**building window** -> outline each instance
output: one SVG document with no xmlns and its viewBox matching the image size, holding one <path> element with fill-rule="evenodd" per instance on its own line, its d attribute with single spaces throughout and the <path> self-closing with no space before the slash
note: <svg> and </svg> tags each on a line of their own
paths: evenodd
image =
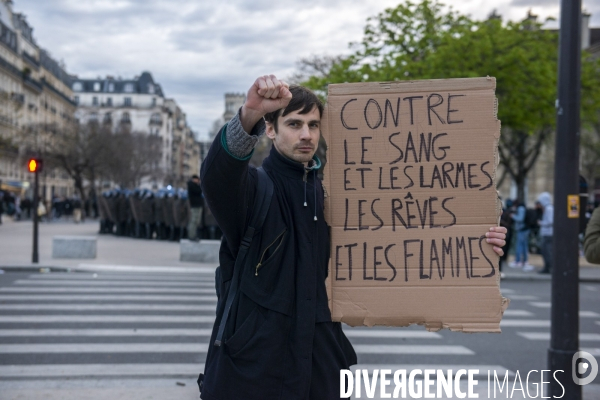
<svg viewBox="0 0 600 400">
<path fill-rule="evenodd" d="M 106 105 L 110 107 L 112 107 L 113 103 L 112 102 L 112 98 L 110 97 L 109 96 L 106 100 Z"/>
<path fill-rule="evenodd" d="M 148 93 L 150 94 L 154 94 L 155 92 L 155 88 L 153 84 L 149 83 L 148 86 Z"/>
<path fill-rule="evenodd" d="M 81 82 L 74 82 L 73 85 L 73 91 L 77 91 L 78 92 L 83 90 L 83 86 Z"/>
<path fill-rule="evenodd" d="M 133 83 L 126 83 L 124 86 L 124 91 L 128 93 L 132 93 L 134 91 L 134 87 Z"/>
<path fill-rule="evenodd" d="M 108 112 L 104 114 L 103 120 L 103 124 L 109 125 L 112 124 L 112 116 L 110 112 Z"/>
<path fill-rule="evenodd" d="M 128 112 L 124 112 L 121 117 L 121 123 L 122 123 L 126 124 L 131 123 L 130 116 Z"/>
<path fill-rule="evenodd" d="M 155 107 L 156 105 L 156 99 L 154 96 L 152 99 L 152 107 Z"/>
<path fill-rule="evenodd" d="M 97 92 L 98 91 L 100 91 L 101 86 L 99 82 L 95 82 L 93 85 L 93 90 Z"/>
<path fill-rule="evenodd" d="M 77 104 L 78 106 L 79 102 L 79 96 L 74 96 L 74 100 L 75 104 Z"/>
<path fill-rule="evenodd" d="M 150 124 L 153 125 L 162 125 L 162 119 L 160 113 L 153 113 L 151 116 L 150 120 Z"/>
<path fill-rule="evenodd" d="M 92 105 L 94 106 L 98 106 L 98 97 L 94 96 L 92 99 Z"/>
<path fill-rule="evenodd" d="M 91 113 L 90 113 L 89 117 L 89 121 L 92 122 L 97 121 L 98 119 L 98 113 L 94 112 L 93 112 Z"/>
<path fill-rule="evenodd" d="M 115 88 L 114 82 L 113 84 L 112 82 L 108 84 L 108 91 L 110 92 L 114 92 Z"/>
<path fill-rule="evenodd" d="M 132 106 L 132 101 L 131 97 L 125 97 L 124 100 L 124 106 Z"/>
</svg>

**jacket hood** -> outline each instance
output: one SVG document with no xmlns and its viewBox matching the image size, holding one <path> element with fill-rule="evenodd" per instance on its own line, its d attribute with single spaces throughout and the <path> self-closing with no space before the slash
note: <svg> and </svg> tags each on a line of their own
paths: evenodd
<svg viewBox="0 0 600 400">
<path fill-rule="evenodd" d="M 544 207 L 545 207 L 552 204 L 552 198 L 549 192 L 542 192 L 538 197 L 537 201 Z"/>
</svg>

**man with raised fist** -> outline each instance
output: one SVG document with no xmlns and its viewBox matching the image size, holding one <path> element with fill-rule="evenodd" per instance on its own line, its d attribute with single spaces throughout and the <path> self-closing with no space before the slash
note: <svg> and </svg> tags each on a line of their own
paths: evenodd
<svg viewBox="0 0 600 400">
<path fill-rule="evenodd" d="M 274 399 L 334 399 L 340 397 L 340 370 L 357 363 L 356 353 L 337 322 L 332 322 L 325 285 L 330 248 L 329 231 L 323 214 L 324 192 L 317 174 L 322 162 L 315 155 L 319 142 L 323 105 L 315 94 L 304 87 L 288 85 L 273 75 L 258 77 L 248 92 L 246 102 L 236 115 L 218 133 L 202 166 L 201 173 L 202 187 L 206 201 L 224 234 L 220 252 L 220 267 L 216 282 L 219 301 L 204 372 L 199 379 L 201 398 L 206 400 L 229 399 L 261 400 Z M 237 277 L 234 267 L 250 219 L 255 209 L 259 171 L 248 164 L 254 147 L 264 132 L 274 145 L 262 166 L 274 187 L 269 209 L 261 229 L 255 232 L 247 254 L 249 260 Z M 504 244 L 505 228 L 495 228 L 488 233 L 489 241 L 500 255 Z M 226 300 L 232 291 L 235 295 L 228 307 Z"/>
</svg>

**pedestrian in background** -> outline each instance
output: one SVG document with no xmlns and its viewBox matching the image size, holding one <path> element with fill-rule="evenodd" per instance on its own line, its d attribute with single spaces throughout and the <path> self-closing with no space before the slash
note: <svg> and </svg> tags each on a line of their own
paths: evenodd
<svg viewBox="0 0 600 400">
<path fill-rule="evenodd" d="M 517 212 L 510 215 L 514 222 L 514 229 L 516 233 L 516 255 L 515 260 L 508 265 L 513 268 L 522 268 L 526 271 L 530 271 L 534 269 L 534 267 L 528 264 L 528 253 L 529 237 L 530 231 L 525 222 L 527 210 L 524 204 L 517 200 Z"/>
<path fill-rule="evenodd" d="M 194 241 L 199 241 L 197 234 L 198 227 L 201 222 L 203 210 L 203 199 L 202 190 L 200 184 L 200 180 L 197 175 L 193 175 L 191 179 L 187 184 L 188 190 L 188 196 L 190 207 L 190 216 L 187 229 L 188 231 L 188 239 Z"/>
<path fill-rule="evenodd" d="M 596 264 L 600 264 L 600 207 L 594 210 L 588 223 L 585 233 L 584 244 L 584 248 L 585 256 L 588 262 Z"/>
<path fill-rule="evenodd" d="M 73 199 L 72 203 L 73 211 L 73 218 L 75 223 L 79 223 L 81 221 L 82 211 L 82 204 L 80 199 L 78 196 L 74 196 Z"/>
<path fill-rule="evenodd" d="M 541 250 L 544 262 L 544 266 L 540 273 L 549 274 L 552 269 L 552 254 L 553 232 L 553 208 L 551 196 L 549 192 L 542 192 L 539 196 L 537 201 L 540 203 L 543 209 L 543 215 L 542 219 L 538 221 L 540 227 L 541 245 Z"/>
</svg>

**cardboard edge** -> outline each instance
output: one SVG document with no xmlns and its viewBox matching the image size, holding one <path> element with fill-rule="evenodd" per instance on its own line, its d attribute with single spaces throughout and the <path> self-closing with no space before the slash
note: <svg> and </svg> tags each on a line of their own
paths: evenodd
<svg viewBox="0 0 600 400">
<path fill-rule="evenodd" d="M 330 120 L 329 116 L 330 108 L 326 103 L 322 114 L 321 133 L 327 146 L 325 152 L 327 161 L 324 167 L 322 184 L 325 193 L 324 204 L 324 215 L 327 225 L 331 226 L 332 217 L 331 200 L 328 194 L 331 192 L 330 189 L 331 164 L 331 157 L 332 153 L 329 151 L 330 141 Z M 329 257 L 328 264 L 328 271 L 326 281 L 326 292 L 330 311 L 333 315 L 333 302 L 332 287 L 333 283 L 331 261 L 333 257 Z"/>
<path fill-rule="evenodd" d="M 361 82 L 355 83 L 333 84 L 328 84 L 328 96 L 333 96 L 355 94 L 384 94 L 391 90 L 398 90 L 408 92 L 416 92 L 429 90 L 434 83 L 438 91 L 443 91 L 462 90 L 495 90 L 496 86 L 496 78 L 487 76 L 488 77 L 442 79 L 420 80 L 393 81 L 383 82 Z"/>
</svg>

